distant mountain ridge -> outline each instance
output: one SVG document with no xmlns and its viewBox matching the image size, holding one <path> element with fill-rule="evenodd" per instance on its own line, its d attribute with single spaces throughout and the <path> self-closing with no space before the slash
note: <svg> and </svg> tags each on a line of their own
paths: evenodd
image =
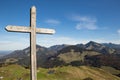
<svg viewBox="0 0 120 80">
<path fill-rule="evenodd" d="M 69 45 L 64 45 L 66 44 L 60 45 L 58 45 L 52 46 L 48 48 L 37 45 L 36 44 L 37 56 L 37 62 L 38 66 L 37 64 L 38 68 L 39 66 L 48 68 L 51 67 L 63 65 L 73 65 L 77 66 L 82 65 L 87 65 L 98 66 L 102 64 L 103 65 L 108 65 L 108 62 L 107 59 L 109 60 L 109 58 L 112 54 L 114 56 L 115 54 L 115 57 L 112 57 L 111 58 L 111 62 L 114 59 L 115 60 L 119 60 L 120 57 L 119 56 L 117 57 L 116 58 L 116 55 L 120 55 L 120 49 L 119 47 L 120 45 L 103 43 L 103 44 L 92 41 L 91 41 L 86 44 Z M 27 48 L 26 48 L 22 50 L 17 50 L 11 53 L 0 58 L 0 63 L 3 64 L 3 62 L 6 63 L 15 63 L 25 66 L 29 66 L 30 64 L 30 47 L 29 47 Z M 119 64 L 116 66 L 114 67 L 119 68 L 120 66 L 120 62 L 116 61 L 113 64 L 118 63 Z M 106 58 L 105 62 L 101 60 L 104 56 L 106 57 Z M 110 64 L 109 65 L 110 66 L 112 66 L 112 64 Z M 109 57 L 106 56 L 105 55 L 109 55 L 108 56 Z M 97 63 L 95 61 L 99 61 Z M 96 63 L 96 64 L 94 64 L 92 63 Z M 113 58 L 115 58 L 117 59 L 115 59 Z M 104 63 L 106 64 L 103 64 Z"/>
<path fill-rule="evenodd" d="M 13 51 L 0 51 L 0 57 L 4 56 L 12 52 Z"/>
<path fill-rule="evenodd" d="M 116 44 L 110 43 L 102 43 L 103 45 L 111 48 L 120 48 L 120 44 Z"/>
</svg>

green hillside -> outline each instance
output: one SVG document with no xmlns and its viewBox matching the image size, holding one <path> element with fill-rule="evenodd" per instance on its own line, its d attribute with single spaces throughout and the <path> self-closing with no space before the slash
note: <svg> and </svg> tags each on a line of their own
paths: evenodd
<svg viewBox="0 0 120 80">
<path fill-rule="evenodd" d="M 102 69 L 93 67 L 83 66 L 78 67 L 68 66 L 64 66 L 62 67 L 51 68 L 47 69 L 43 68 L 38 68 L 37 73 L 38 71 L 37 76 L 38 74 L 38 80 L 120 80 L 120 78 L 113 75 L 109 73 Z M 0 80 L 19 80 L 21 78 L 23 80 L 30 80 L 29 74 L 29 70 L 22 67 L 18 65 L 8 65 L 10 66 L 1 67 L 0 70 L 0 78 L 3 78 L 1 79 Z"/>
<path fill-rule="evenodd" d="M 23 78 L 25 80 L 30 80 L 29 75 L 29 70 L 25 69 L 25 68 L 18 65 L 8 65 L 10 66 L 5 66 L 0 68 L 0 77 L 4 78 L 2 79 L 0 79 L 1 80 L 20 80 L 18 79 Z"/>
</svg>

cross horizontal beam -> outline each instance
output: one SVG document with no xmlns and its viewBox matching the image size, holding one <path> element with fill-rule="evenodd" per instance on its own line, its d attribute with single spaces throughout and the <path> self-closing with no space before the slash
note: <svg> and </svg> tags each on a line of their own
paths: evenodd
<svg viewBox="0 0 120 80">
<path fill-rule="evenodd" d="M 16 26 L 8 25 L 5 29 L 8 31 L 13 32 L 17 32 L 30 33 L 31 31 L 31 27 L 20 26 Z M 40 28 L 36 28 L 36 33 L 43 34 L 54 34 L 55 32 L 55 30 L 54 29 L 50 29 Z"/>
</svg>

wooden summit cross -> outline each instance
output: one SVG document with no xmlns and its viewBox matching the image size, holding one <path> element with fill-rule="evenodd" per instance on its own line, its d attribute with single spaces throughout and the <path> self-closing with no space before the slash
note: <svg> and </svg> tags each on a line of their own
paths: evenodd
<svg viewBox="0 0 120 80">
<path fill-rule="evenodd" d="M 30 33 L 30 48 L 31 52 L 30 50 L 31 54 L 31 80 L 37 80 L 37 73 L 36 69 L 37 71 L 36 67 L 37 69 L 36 58 L 36 33 L 45 34 L 54 34 L 55 32 L 55 30 L 51 29 L 37 28 L 36 27 L 36 9 L 34 5 L 30 10 L 30 27 L 18 26 L 14 26 L 8 25 L 6 28 L 7 31 L 15 32 L 19 32 Z"/>
</svg>

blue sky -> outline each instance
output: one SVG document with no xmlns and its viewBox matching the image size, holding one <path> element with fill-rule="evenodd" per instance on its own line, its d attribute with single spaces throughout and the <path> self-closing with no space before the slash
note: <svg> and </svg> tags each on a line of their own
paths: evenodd
<svg viewBox="0 0 120 80">
<path fill-rule="evenodd" d="M 33 5 L 36 6 L 37 10 L 37 26 L 35 27 L 39 28 L 41 27 L 44 28 L 52 28 L 56 30 L 56 33 L 53 35 L 43 35 L 37 34 L 37 44 L 48 47 L 53 45 L 60 44 L 75 44 L 84 43 L 84 44 L 90 41 L 95 41 L 101 43 L 109 42 L 113 43 L 120 44 L 120 0 L 1 0 L 0 5 L 0 50 L 10 50 L 23 49 L 29 46 L 29 35 L 28 33 L 24 33 L 6 32 L 4 28 L 8 25 L 28 26 L 29 28 L 30 14 L 30 9 Z"/>
</svg>

